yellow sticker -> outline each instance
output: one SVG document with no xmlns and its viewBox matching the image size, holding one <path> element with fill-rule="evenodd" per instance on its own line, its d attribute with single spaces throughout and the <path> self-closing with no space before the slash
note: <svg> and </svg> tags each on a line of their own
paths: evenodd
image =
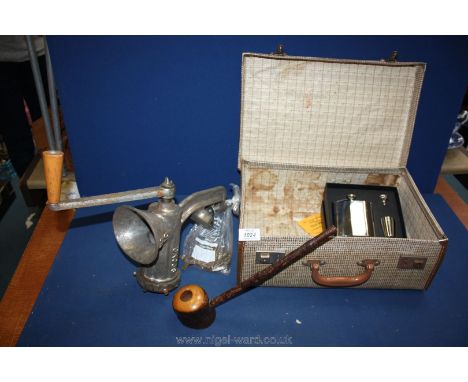
<svg viewBox="0 0 468 382">
<path fill-rule="evenodd" d="M 320 213 L 316 213 L 309 216 L 299 221 L 298 222 L 299 226 L 310 235 L 315 236 L 316 236 L 323 232 L 322 217 Z"/>
</svg>

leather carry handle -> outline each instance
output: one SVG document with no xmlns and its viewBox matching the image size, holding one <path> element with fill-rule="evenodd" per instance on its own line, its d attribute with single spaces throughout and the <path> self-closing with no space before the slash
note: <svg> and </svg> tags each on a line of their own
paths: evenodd
<svg viewBox="0 0 468 382">
<path fill-rule="evenodd" d="M 311 260 L 304 264 L 311 267 L 311 275 L 314 282 L 319 285 L 329 287 L 351 287 L 361 285 L 369 280 L 376 266 L 380 265 L 380 261 L 376 260 L 367 260 L 367 259 L 358 263 L 358 265 L 365 267 L 365 271 L 359 275 L 351 276 L 324 276 L 319 273 L 320 266 L 324 264 L 317 260 Z"/>
<path fill-rule="evenodd" d="M 210 306 L 213 308 L 224 303 L 240 294 L 245 292 L 263 283 L 271 278 L 291 265 L 327 242 L 335 236 L 337 231 L 336 226 L 332 226 L 317 236 L 309 240 L 282 258 L 271 265 L 254 274 L 246 280 L 242 281 L 239 285 L 228 290 L 210 301 Z"/>
</svg>

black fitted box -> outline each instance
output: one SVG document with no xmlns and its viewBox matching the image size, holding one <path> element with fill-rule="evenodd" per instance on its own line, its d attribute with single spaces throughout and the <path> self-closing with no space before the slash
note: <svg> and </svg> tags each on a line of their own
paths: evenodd
<svg viewBox="0 0 468 382">
<path fill-rule="evenodd" d="M 354 185 L 348 184 L 326 183 L 323 196 L 323 214 L 324 226 L 328 228 L 332 225 L 336 225 L 335 216 L 335 203 L 340 200 L 346 199 L 348 194 L 354 194 L 357 200 L 362 200 L 369 201 L 372 205 L 372 210 L 375 236 L 384 237 L 383 229 L 380 223 L 381 217 L 390 216 L 394 218 L 395 224 L 395 238 L 406 238 L 406 232 L 402 210 L 397 187 L 383 186 Z M 387 199 L 384 206 L 380 198 L 381 193 L 387 195 Z"/>
</svg>

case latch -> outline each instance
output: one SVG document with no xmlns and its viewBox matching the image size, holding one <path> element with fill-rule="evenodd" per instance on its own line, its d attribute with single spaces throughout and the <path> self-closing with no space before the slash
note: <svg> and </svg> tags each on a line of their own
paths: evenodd
<svg viewBox="0 0 468 382">
<path fill-rule="evenodd" d="M 397 267 L 399 269 L 406 269 L 423 270 L 425 267 L 427 260 L 427 258 L 421 257 L 409 257 L 401 256 L 399 259 Z"/>
<path fill-rule="evenodd" d="M 256 264 L 272 264 L 279 260 L 280 259 L 285 256 L 285 252 L 277 251 L 257 251 L 256 254 Z"/>
</svg>

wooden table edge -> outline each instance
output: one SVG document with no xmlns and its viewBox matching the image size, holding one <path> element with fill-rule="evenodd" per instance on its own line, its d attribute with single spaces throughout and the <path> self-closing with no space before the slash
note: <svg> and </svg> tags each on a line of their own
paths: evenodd
<svg viewBox="0 0 468 382">
<path fill-rule="evenodd" d="M 45 207 L 23 254 L 5 293 L 0 303 L 0 346 L 15 346 L 29 317 L 46 278 L 64 239 L 65 235 L 74 216 L 75 210 L 53 212 Z"/>
</svg>

